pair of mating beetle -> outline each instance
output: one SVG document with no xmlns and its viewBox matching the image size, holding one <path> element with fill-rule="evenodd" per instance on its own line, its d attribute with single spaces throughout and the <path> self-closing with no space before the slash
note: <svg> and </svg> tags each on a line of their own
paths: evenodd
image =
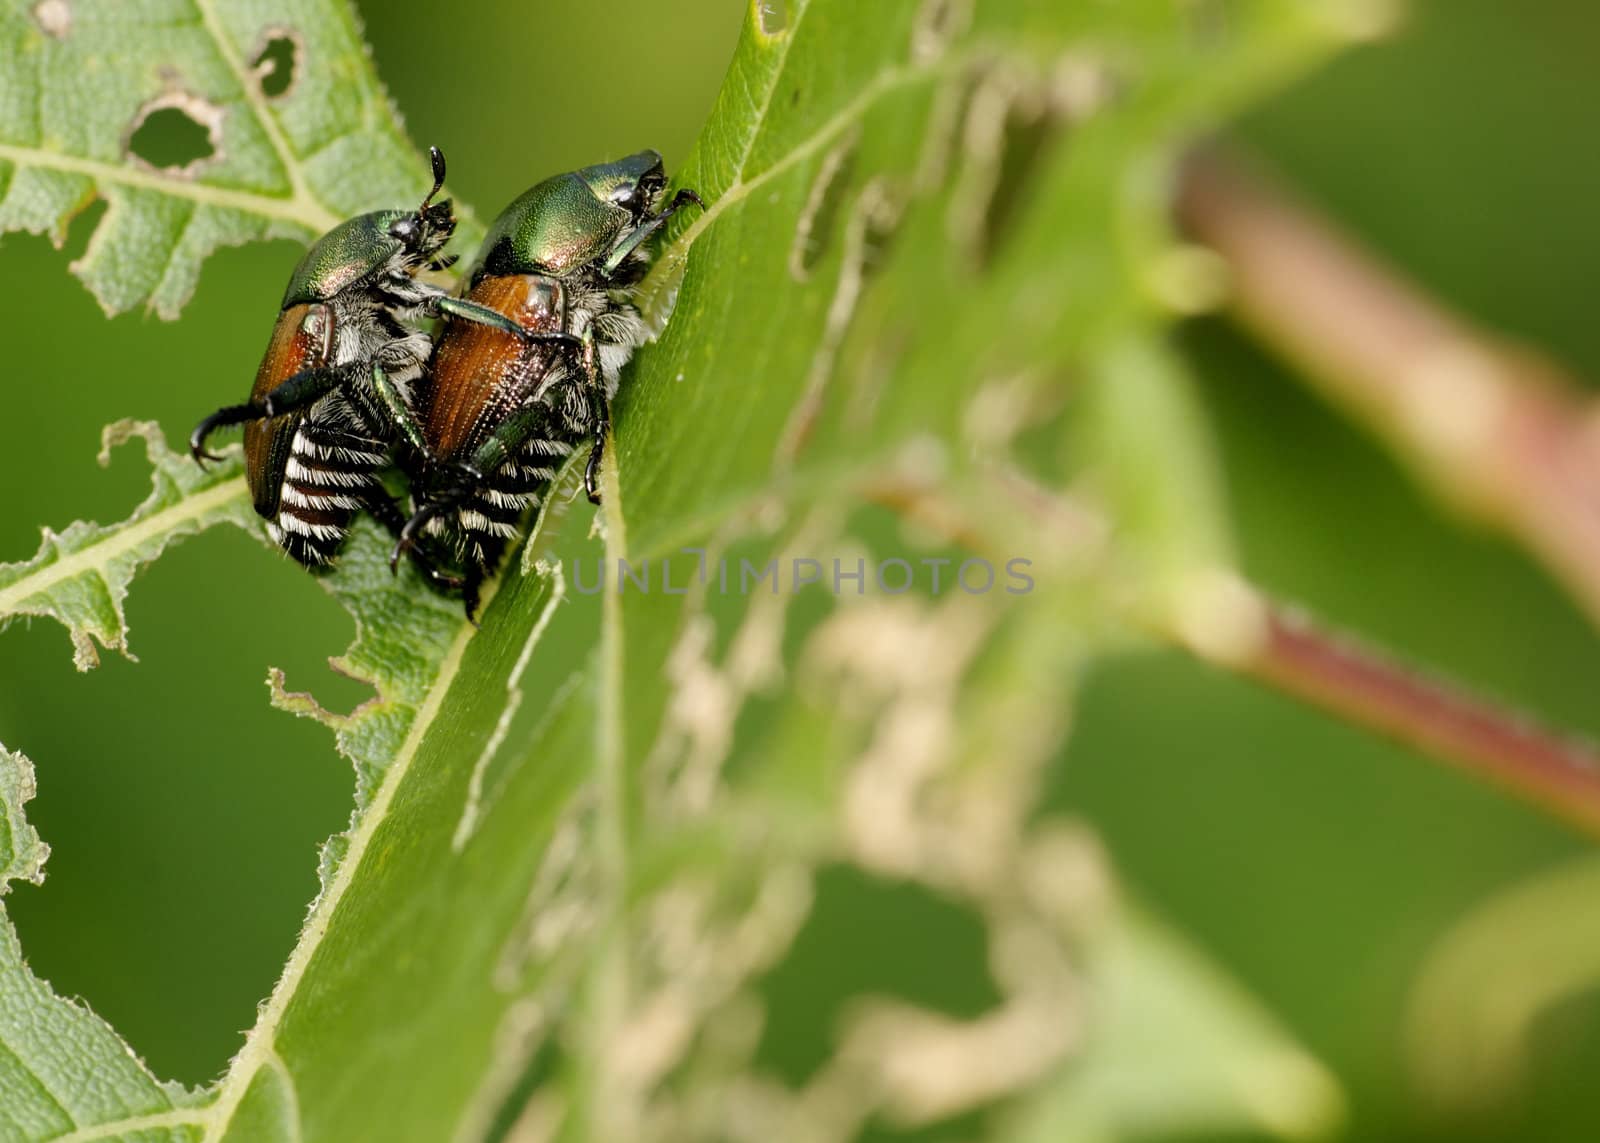
<svg viewBox="0 0 1600 1143">
<path fill-rule="evenodd" d="M 666 180 L 660 155 L 651 151 L 549 178 L 520 196 L 493 223 L 457 297 L 418 279 L 423 270 L 446 270 L 456 258 L 439 254 L 456 227 L 450 200 L 434 202 L 445 180 L 444 156 L 432 147 L 433 187 L 415 211 L 380 211 L 355 217 L 325 234 L 307 253 L 292 275 L 248 403 L 222 408 L 198 424 L 189 441 L 196 462 L 214 458 L 205 442 L 219 428 L 243 423 L 247 482 L 272 539 L 307 568 L 326 564 L 337 554 L 359 510 L 368 510 L 396 536 L 391 568 L 407 553 L 441 589 L 459 590 L 471 618 L 482 584 L 563 460 L 583 441 L 593 440 L 584 477 L 589 500 L 598 503 L 597 475 L 620 369 L 645 335 L 632 297 L 648 263 L 646 243 L 682 206 L 704 204 L 692 190 L 681 190 L 664 206 Z M 410 481 L 412 512 L 408 519 L 391 499 L 380 476 L 396 460 Z M 441 318 L 437 339 L 411 323 Z"/>
</svg>

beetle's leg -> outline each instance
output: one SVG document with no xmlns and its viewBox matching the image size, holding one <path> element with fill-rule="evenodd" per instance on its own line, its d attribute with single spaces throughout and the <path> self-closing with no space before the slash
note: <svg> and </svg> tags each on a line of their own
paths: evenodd
<svg viewBox="0 0 1600 1143">
<path fill-rule="evenodd" d="M 365 507 L 382 526 L 394 536 L 398 536 L 405 523 L 405 517 L 398 506 L 381 485 L 375 484 L 369 486 L 363 498 Z"/>
<path fill-rule="evenodd" d="M 422 542 L 426 526 L 430 521 L 455 509 L 484 480 L 483 473 L 469 464 L 445 463 L 439 467 L 454 479 L 441 490 L 429 492 L 400 530 L 390 557 L 391 572 L 395 572 L 401 557 Z"/>
<path fill-rule="evenodd" d="M 199 423 L 190 436 L 190 453 L 198 463 L 221 458 L 205 450 L 205 440 L 217 429 L 254 420 L 276 417 L 309 405 L 348 379 L 350 366 L 304 370 L 286 379 L 261 399 L 221 409 Z"/>
<path fill-rule="evenodd" d="M 522 408 L 507 418 L 474 449 L 467 471 L 479 474 L 493 473 L 516 457 L 533 432 L 545 421 L 548 411 L 542 405 L 532 404 Z M 483 475 L 476 477 L 481 484 Z"/>
<path fill-rule="evenodd" d="M 706 204 L 696 191 L 689 188 L 680 188 L 675 194 L 668 206 L 662 211 L 659 217 L 668 218 L 684 207 L 691 204 L 702 210 L 706 209 Z"/>
<path fill-rule="evenodd" d="M 443 513 L 449 506 L 442 501 L 430 500 L 417 509 L 402 525 L 390 554 L 389 565 L 392 573 L 397 573 L 400 558 L 419 543 L 425 527 L 433 518 Z"/>
<path fill-rule="evenodd" d="M 441 589 L 449 591 L 460 590 L 465 591 L 469 583 L 468 579 L 445 572 L 433 561 L 433 557 L 416 546 L 409 550 L 413 561 L 420 571 L 427 576 L 432 583 Z"/>
<path fill-rule="evenodd" d="M 677 192 L 667 207 L 657 214 L 648 218 L 632 231 L 624 236 L 608 257 L 603 267 L 603 273 L 608 277 L 615 272 L 634 251 L 665 225 L 667 221 L 686 205 L 692 204 L 704 210 L 705 203 L 695 191 L 685 188 Z"/>
<path fill-rule="evenodd" d="M 461 594 L 467 620 L 477 627 L 479 622 L 476 616 L 480 600 L 480 590 L 486 576 L 485 570 L 474 563 L 468 569 L 461 587 Z"/>
<path fill-rule="evenodd" d="M 381 485 L 371 485 L 365 497 L 365 507 L 384 528 L 397 538 L 401 535 L 407 522 L 403 513 Z M 443 589 L 452 590 L 460 589 L 464 582 L 460 577 L 453 576 L 439 568 L 435 553 L 424 549 L 421 543 L 416 543 L 408 549 L 413 562 L 420 572 L 436 585 Z"/>
<path fill-rule="evenodd" d="M 596 366 L 596 349 L 591 330 L 585 333 L 582 360 L 585 391 L 589 401 L 593 426 L 594 440 L 584 473 L 584 485 L 587 498 L 594 506 L 601 503 L 599 472 L 611 426 L 609 397 L 604 382 Z"/>
<path fill-rule="evenodd" d="M 258 403 L 263 417 L 272 418 L 309 406 L 326 394 L 349 382 L 361 367 L 358 362 L 343 366 L 302 370 L 283 381 L 266 394 Z"/>
<path fill-rule="evenodd" d="M 490 327 L 512 335 L 527 343 L 557 343 L 576 347 L 581 342 L 577 336 L 564 331 L 548 331 L 528 330 L 500 312 L 469 300 L 446 296 L 440 296 L 430 301 L 431 308 L 438 314 Z"/>
<path fill-rule="evenodd" d="M 477 303 L 447 295 L 440 295 L 430 300 L 429 307 L 435 315 L 450 317 L 490 327 L 519 337 L 526 332 L 513 320 L 497 311 Z"/>
<path fill-rule="evenodd" d="M 388 376 L 381 363 L 374 361 L 372 368 L 372 384 L 395 426 L 399 429 L 405 440 L 423 457 L 427 457 L 429 453 L 421 426 L 404 395 Z"/>
<path fill-rule="evenodd" d="M 205 442 L 212 433 L 222 428 L 258 419 L 264 415 L 259 405 L 253 402 L 247 404 L 224 407 L 202 420 L 192 432 L 189 441 L 190 454 L 202 468 L 206 460 L 219 461 L 223 458 L 206 450 Z"/>
</svg>

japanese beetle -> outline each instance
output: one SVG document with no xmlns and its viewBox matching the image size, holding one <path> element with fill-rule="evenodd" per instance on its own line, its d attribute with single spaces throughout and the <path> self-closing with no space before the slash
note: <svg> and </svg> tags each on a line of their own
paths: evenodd
<svg viewBox="0 0 1600 1143">
<path fill-rule="evenodd" d="M 513 202 L 494 222 L 464 283 L 464 303 L 505 316 L 523 332 L 518 337 L 445 307 L 445 321 L 418 395 L 418 429 L 408 460 L 414 510 L 395 547 L 390 565 L 425 536 L 443 539 L 463 564 L 463 597 L 469 617 L 476 607 L 479 588 L 564 458 L 584 441 L 592 441 L 584 482 L 590 499 L 598 504 L 597 476 L 620 370 L 647 333 L 632 298 L 649 262 L 644 243 L 683 205 L 704 206 L 696 192 L 682 189 L 662 208 L 667 180 L 659 153 L 646 151 L 622 159 L 566 173 L 542 181 Z"/>
<path fill-rule="evenodd" d="M 450 200 L 434 203 L 445 179 L 445 160 L 438 148 L 430 148 L 434 184 L 415 211 L 388 210 L 359 215 L 331 229 L 310 248 L 293 272 L 248 402 L 220 409 L 199 423 L 191 435 L 189 449 L 197 462 L 219 459 L 206 450 L 206 441 L 218 428 L 243 423 L 247 481 L 256 511 L 267 520 L 267 532 L 293 559 L 310 568 L 328 563 L 340 548 L 359 509 L 366 508 L 396 534 L 405 518 L 381 485 L 378 474 L 390 464 L 401 423 L 410 421 L 409 396 L 430 354 L 431 338 L 405 323 L 438 314 L 445 291 L 417 279 L 422 269 L 443 270 L 455 257 L 438 257 L 456 225 Z"/>
</svg>

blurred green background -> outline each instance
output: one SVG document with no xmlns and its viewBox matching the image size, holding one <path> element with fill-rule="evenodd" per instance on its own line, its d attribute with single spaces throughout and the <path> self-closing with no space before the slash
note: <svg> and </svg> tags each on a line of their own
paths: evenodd
<svg viewBox="0 0 1600 1143">
<path fill-rule="evenodd" d="M 30 814 L 54 849 L 44 888 L 21 887 L 6 901 L 37 972 L 106 1015 L 162 1076 L 201 1083 L 220 1071 L 284 961 L 315 885 L 315 845 L 347 820 L 353 778 L 323 728 L 270 710 L 262 683 L 269 664 L 337 709 L 360 702 L 362 689 L 323 665 L 351 639 L 350 620 L 309 578 L 232 530 L 216 530 L 171 552 L 140 580 L 128 604 L 138 665 L 108 657 L 99 671 L 77 676 L 57 625 L 16 626 L 0 637 L 0 740 L 37 761 L 41 788 Z M 1539 1026 L 1526 1098 L 1498 1113 L 1458 1122 L 1419 1100 L 1402 1050 L 1403 1019 L 1422 960 L 1465 911 L 1530 875 L 1591 851 L 1587 842 L 1536 814 L 1425 761 L 1175 655 L 1150 654 L 1104 665 L 1083 697 L 1079 727 L 1050 796 L 1100 827 L 1129 886 L 1191 935 L 1339 1073 L 1352 1099 L 1351 1136 L 1369 1140 L 1496 1138 L 1585 1141 L 1600 1137 L 1600 1008 L 1575 1000 Z M 1600 337 L 1591 286 L 1600 257 L 1600 151 L 1592 145 L 1600 88 L 1600 9 L 1589 0 L 1430 0 L 1396 38 L 1352 55 L 1258 113 L 1239 133 L 1358 234 L 1465 312 L 1600 378 Z M 1184 331 L 1223 451 L 1247 572 L 1276 593 L 1555 722 L 1600 735 L 1600 640 L 1543 575 L 1517 552 L 1444 516 L 1391 460 L 1219 321 Z M 535 6 L 488 0 L 444 16 L 436 3 L 362 3 L 378 65 L 418 142 L 447 150 L 453 191 L 486 215 L 542 175 L 648 145 L 680 162 L 718 88 L 744 6 L 742 0 Z M 64 268 L 89 231 L 81 219 L 63 256 L 39 239 L 7 238 L 2 255 L 8 414 L 0 420 L 0 560 L 32 554 L 39 525 L 121 517 L 143 492 L 144 464 L 128 449 L 103 473 L 92 462 L 100 425 L 123 415 L 158 419 L 175 441 L 203 414 L 247 388 L 297 249 L 283 243 L 219 252 L 179 324 L 127 315 L 109 323 Z M 873 959 L 902 911 L 930 904 L 849 885 L 827 894 L 800 951 L 855 984 L 894 976 L 896 965 Z M 982 954 L 973 935 L 952 931 L 943 956 L 966 967 Z M 915 975 L 939 988 L 938 963 L 921 963 Z"/>
</svg>

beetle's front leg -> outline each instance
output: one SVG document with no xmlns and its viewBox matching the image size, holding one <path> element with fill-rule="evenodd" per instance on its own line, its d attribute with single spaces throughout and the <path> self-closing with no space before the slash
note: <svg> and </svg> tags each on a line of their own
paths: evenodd
<svg viewBox="0 0 1600 1143">
<path fill-rule="evenodd" d="M 705 204 L 696 191 L 684 187 L 678 191 L 668 205 L 656 215 L 647 217 L 640 225 L 623 237 L 607 258 L 602 270 L 608 277 L 614 274 L 634 251 L 665 225 L 679 210 L 688 205 L 694 205 L 704 210 Z"/>
<path fill-rule="evenodd" d="M 611 426 L 609 399 L 604 382 L 596 366 L 596 347 L 591 331 L 585 331 L 581 363 L 584 373 L 584 384 L 593 423 L 594 440 L 584 473 L 584 486 L 587 497 L 593 505 L 601 504 L 601 493 L 599 485 L 599 472 Z"/>
<path fill-rule="evenodd" d="M 380 362 L 374 361 L 372 368 L 372 384 L 391 419 L 406 441 L 423 458 L 429 458 L 429 452 L 421 425 L 405 396 L 394 383 Z"/>
<path fill-rule="evenodd" d="M 512 335 L 527 343 L 555 343 L 576 347 L 581 344 L 581 339 L 567 331 L 544 331 L 527 329 L 500 312 L 469 300 L 441 295 L 428 303 L 436 316 L 445 316 L 493 328 Z"/>
</svg>

